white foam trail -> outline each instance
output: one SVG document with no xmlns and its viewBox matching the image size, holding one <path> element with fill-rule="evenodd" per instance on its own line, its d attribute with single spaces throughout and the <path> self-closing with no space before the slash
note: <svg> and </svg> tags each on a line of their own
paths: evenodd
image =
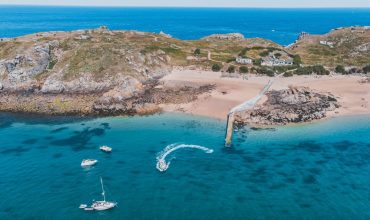
<svg viewBox="0 0 370 220">
<path fill-rule="evenodd" d="M 179 149 L 185 148 L 189 148 L 202 150 L 206 153 L 213 153 L 213 149 L 211 149 L 201 146 L 196 145 L 178 144 L 170 144 L 172 145 L 168 145 L 164 150 L 159 153 L 156 159 L 157 159 L 157 161 L 156 168 L 161 172 L 163 172 L 167 170 L 168 169 L 171 162 L 170 161 L 175 158 L 173 158 L 168 162 L 165 160 L 168 155 L 175 151 Z"/>
</svg>

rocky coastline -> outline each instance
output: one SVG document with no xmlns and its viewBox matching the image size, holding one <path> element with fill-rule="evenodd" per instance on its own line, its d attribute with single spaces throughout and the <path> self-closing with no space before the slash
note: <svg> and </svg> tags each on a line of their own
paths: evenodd
<svg viewBox="0 0 370 220">
<path fill-rule="evenodd" d="M 261 56 L 270 50 L 282 52 L 288 50 L 285 54 L 301 54 L 303 63 L 310 61 L 304 52 L 328 36 L 307 36 L 297 41 L 294 48 L 286 48 L 264 39 L 247 38 L 237 33 L 212 35 L 196 41 L 182 41 L 163 33 L 159 34 L 134 31 L 111 31 L 104 27 L 92 30 L 82 30 L 67 32 L 51 32 L 28 35 L 0 42 L 0 112 L 17 112 L 56 115 L 119 115 L 150 114 L 162 111 L 161 106 L 168 104 L 181 104 L 194 102 L 201 95 L 212 91 L 217 95 L 212 82 L 196 86 L 190 86 L 184 83 L 174 87 L 167 87 L 161 80 L 176 68 L 204 71 L 214 74 L 219 71 L 241 74 L 242 67 L 251 74 L 258 75 L 263 74 L 251 71 L 260 64 L 252 62 L 249 67 L 239 65 L 235 59 L 249 52 L 256 55 L 255 60 L 262 60 Z M 335 97 L 329 94 L 324 94 L 303 88 L 291 88 L 286 90 L 274 91 L 267 94 L 268 101 L 249 112 L 243 112 L 237 116 L 237 122 L 241 124 L 245 123 L 275 125 L 305 122 L 326 117 L 326 112 L 339 107 Z M 358 37 L 368 37 L 368 30 L 346 29 L 331 33 L 339 38 L 350 32 Z M 321 59 L 327 56 L 318 53 Z M 367 63 L 367 59 L 354 59 L 363 61 Z M 344 55 L 338 50 L 338 56 Z M 362 57 L 362 52 L 355 55 Z M 225 64 L 222 69 L 220 64 Z M 193 59 L 187 59 L 190 55 Z"/>
<path fill-rule="evenodd" d="M 266 126 L 284 125 L 296 123 L 303 123 L 321 119 L 327 117 L 327 112 L 332 111 L 340 107 L 337 98 L 330 94 L 322 93 L 303 87 L 291 87 L 288 89 L 278 90 L 274 90 L 267 93 L 267 100 L 263 103 L 250 110 L 242 112 L 236 114 L 235 119 L 235 124 L 237 127 L 245 125 Z"/>
<path fill-rule="evenodd" d="M 133 87 L 124 87 L 123 91 L 119 90 L 110 91 L 103 93 L 102 92 L 85 94 L 80 93 L 72 94 L 65 93 L 55 94 L 45 94 L 41 92 L 3 92 L 0 96 L 0 112 L 10 112 L 27 113 L 49 115 L 68 115 L 91 116 L 137 115 L 145 115 L 157 113 L 162 111 L 160 104 L 188 103 L 196 100 L 198 95 L 205 93 L 213 89 L 213 85 L 208 85 L 197 87 L 184 87 L 176 89 L 172 88 L 164 88 L 160 86 L 155 82 L 151 82 L 153 83 L 133 89 Z"/>
</svg>

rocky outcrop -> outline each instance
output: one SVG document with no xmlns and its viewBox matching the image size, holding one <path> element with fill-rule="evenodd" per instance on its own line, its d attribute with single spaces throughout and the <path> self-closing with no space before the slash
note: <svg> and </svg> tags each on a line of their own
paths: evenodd
<svg viewBox="0 0 370 220">
<path fill-rule="evenodd" d="M 34 83 L 33 77 L 43 72 L 48 67 L 50 59 L 49 48 L 49 44 L 40 44 L 42 45 L 37 45 L 26 50 L 21 54 L 17 54 L 14 58 L 0 60 L 0 77 L 2 80 L 1 84 L 2 84 L 4 89 L 13 90 L 26 89 L 27 87 L 31 88 Z"/>
<path fill-rule="evenodd" d="M 326 112 L 335 110 L 339 105 L 335 97 L 329 94 L 319 93 L 304 87 L 294 87 L 283 90 L 267 92 L 267 101 L 251 110 L 236 114 L 236 124 L 274 125 L 283 125 L 291 123 L 298 123 L 307 122 L 320 119 L 326 117 Z"/>
<path fill-rule="evenodd" d="M 170 88 L 158 86 L 156 81 L 144 85 L 135 79 L 133 78 L 128 78 L 126 83 L 111 90 L 103 94 L 103 96 L 96 101 L 93 106 L 93 111 L 105 115 L 128 114 L 146 114 L 160 111 L 160 105 L 169 103 L 174 104 L 187 103 L 196 100 L 199 95 L 211 90 L 215 87 L 211 85 L 201 86 L 196 88 L 190 87 Z"/>
</svg>

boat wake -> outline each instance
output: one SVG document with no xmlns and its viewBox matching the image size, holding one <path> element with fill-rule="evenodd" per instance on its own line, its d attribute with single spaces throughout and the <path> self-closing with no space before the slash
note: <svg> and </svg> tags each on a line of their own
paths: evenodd
<svg viewBox="0 0 370 220">
<path fill-rule="evenodd" d="M 156 159 L 157 159 L 157 162 L 156 167 L 160 172 L 164 172 L 165 171 L 169 168 L 171 161 L 172 160 L 176 158 L 171 158 L 167 163 L 166 161 L 166 157 L 176 150 L 186 148 L 198 149 L 203 151 L 208 154 L 213 153 L 213 149 L 211 149 L 201 146 L 196 145 L 178 144 L 170 144 L 172 145 L 168 145 L 164 150 L 159 153 Z"/>
</svg>

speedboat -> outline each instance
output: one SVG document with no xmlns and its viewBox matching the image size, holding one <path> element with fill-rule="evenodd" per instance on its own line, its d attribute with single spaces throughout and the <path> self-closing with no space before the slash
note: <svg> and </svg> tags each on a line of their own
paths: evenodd
<svg viewBox="0 0 370 220">
<path fill-rule="evenodd" d="M 84 167 L 89 167 L 95 165 L 98 161 L 99 160 L 91 159 L 84 159 L 83 161 L 82 159 L 81 166 Z"/>
<path fill-rule="evenodd" d="M 101 146 L 100 149 L 101 151 L 109 153 L 112 151 L 112 148 L 107 146 Z"/>
<path fill-rule="evenodd" d="M 91 206 L 94 210 L 101 211 L 102 211 L 106 210 L 111 209 L 117 206 L 117 203 L 115 202 L 106 201 L 104 188 L 102 178 L 100 178 L 101 183 L 102 191 L 103 200 L 101 201 L 95 201 Z"/>
</svg>

